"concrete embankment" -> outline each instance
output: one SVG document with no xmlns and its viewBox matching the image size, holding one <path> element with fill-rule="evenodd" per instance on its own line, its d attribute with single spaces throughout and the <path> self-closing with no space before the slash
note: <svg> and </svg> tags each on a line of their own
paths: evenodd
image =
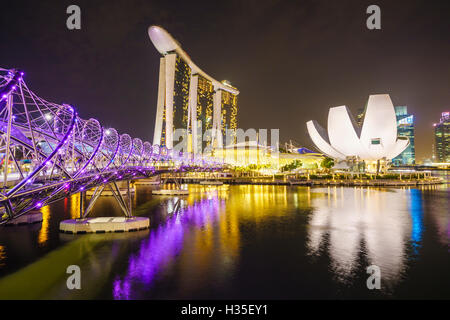
<svg viewBox="0 0 450 320">
<path fill-rule="evenodd" d="M 385 179 L 341 179 L 337 180 L 327 179 L 292 180 L 284 180 L 257 178 L 226 178 L 217 180 L 225 184 L 240 184 L 263 185 L 295 185 L 318 186 L 387 186 L 385 187 L 394 186 L 411 186 L 434 185 L 445 183 L 443 180 L 437 178 L 421 179 L 407 179 L 403 180 L 395 179 L 391 180 Z M 200 183 L 204 180 L 200 179 L 185 178 L 180 181 L 183 183 Z"/>
</svg>

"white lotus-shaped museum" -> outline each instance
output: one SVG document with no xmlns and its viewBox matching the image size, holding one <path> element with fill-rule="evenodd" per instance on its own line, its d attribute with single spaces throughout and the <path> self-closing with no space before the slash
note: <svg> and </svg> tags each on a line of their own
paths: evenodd
<svg viewBox="0 0 450 320">
<path fill-rule="evenodd" d="M 328 127 L 327 131 L 320 126 L 315 120 L 308 121 L 307 126 L 308 132 L 312 140 L 318 149 L 325 154 L 335 159 L 344 160 L 350 157 L 355 157 L 361 160 L 379 160 L 384 159 L 389 160 L 395 157 L 406 149 L 410 143 L 408 137 L 397 137 L 397 124 L 395 112 L 393 104 L 388 94 L 370 95 L 369 97 L 365 112 L 363 123 L 361 129 L 357 124 L 346 106 L 341 106 L 330 108 L 328 116 Z"/>
</svg>

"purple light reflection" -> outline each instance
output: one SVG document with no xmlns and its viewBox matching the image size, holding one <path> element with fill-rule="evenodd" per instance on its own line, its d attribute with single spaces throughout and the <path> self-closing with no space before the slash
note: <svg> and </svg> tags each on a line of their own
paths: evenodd
<svg viewBox="0 0 450 320">
<path fill-rule="evenodd" d="M 215 194 L 208 199 L 203 199 L 193 205 L 181 210 L 179 213 L 175 213 L 167 220 L 165 224 L 161 225 L 155 230 L 151 232 L 149 238 L 141 242 L 139 252 L 130 257 L 127 273 L 124 277 L 117 277 L 113 283 L 113 296 L 115 300 L 128 299 L 138 299 L 138 292 L 133 292 L 133 287 L 145 285 L 146 289 L 150 287 L 157 274 L 165 268 L 180 252 L 183 246 L 184 235 L 193 224 L 198 229 L 202 228 L 208 223 L 217 220 L 219 216 L 218 209 L 221 203 L 218 199 L 217 194 Z"/>
</svg>

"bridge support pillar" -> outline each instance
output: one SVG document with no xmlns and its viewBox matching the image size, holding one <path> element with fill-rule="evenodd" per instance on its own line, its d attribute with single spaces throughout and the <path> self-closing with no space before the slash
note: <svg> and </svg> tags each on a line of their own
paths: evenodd
<svg viewBox="0 0 450 320">
<path fill-rule="evenodd" d="M 131 217 L 132 215 L 132 198 L 130 188 L 130 180 L 127 180 L 127 188 L 128 204 L 128 216 Z"/>
<path fill-rule="evenodd" d="M 167 196 L 174 195 L 172 196 L 179 195 L 188 195 L 189 191 L 181 188 L 179 173 L 178 172 L 174 172 L 172 178 L 168 178 L 168 177 L 164 178 L 162 184 L 161 183 L 162 188 L 158 190 L 154 190 L 153 189 L 152 194 L 157 195 L 163 195 Z M 165 189 L 164 187 L 169 179 L 174 181 L 175 183 L 175 188 L 173 189 Z"/>
<path fill-rule="evenodd" d="M 79 205 L 80 213 L 79 217 L 80 219 L 83 218 L 85 210 L 84 209 L 86 198 L 86 192 L 84 191 L 83 190 L 80 194 L 80 198 Z"/>
<path fill-rule="evenodd" d="M 86 199 L 86 192 L 82 192 L 80 195 L 80 218 L 78 219 L 65 220 L 60 223 L 60 232 L 77 234 L 78 233 L 94 233 L 117 232 L 125 232 L 141 230 L 149 228 L 150 222 L 149 217 L 132 217 L 132 192 L 130 184 L 131 180 L 126 180 L 128 201 L 126 201 L 115 181 L 108 184 L 99 186 L 95 189 L 87 206 L 86 210 L 84 210 Z M 101 217 L 89 218 L 87 217 L 96 202 L 106 187 L 108 187 L 116 200 L 125 216 L 126 217 Z"/>
</svg>

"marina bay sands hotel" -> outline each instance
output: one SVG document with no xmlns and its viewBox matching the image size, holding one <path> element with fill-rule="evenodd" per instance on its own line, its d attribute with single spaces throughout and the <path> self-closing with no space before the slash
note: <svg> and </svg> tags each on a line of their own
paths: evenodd
<svg viewBox="0 0 450 320">
<path fill-rule="evenodd" d="M 194 63 L 176 40 L 164 29 L 158 26 L 151 26 L 148 30 L 149 37 L 156 48 L 163 56 L 160 60 L 160 66 L 157 107 L 153 143 L 172 149 L 174 142 L 174 129 L 186 129 L 188 141 L 188 150 L 196 154 L 202 153 L 207 147 L 222 148 L 227 141 L 234 143 L 233 137 L 226 139 L 226 129 L 237 129 L 237 98 L 239 91 L 228 82 L 224 81 L 219 82 L 204 72 Z M 204 137 L 206 132 L 212 133 L 205 140 Z M 181 137 L 175 137 L 175 141 Z"/>
</svg>

